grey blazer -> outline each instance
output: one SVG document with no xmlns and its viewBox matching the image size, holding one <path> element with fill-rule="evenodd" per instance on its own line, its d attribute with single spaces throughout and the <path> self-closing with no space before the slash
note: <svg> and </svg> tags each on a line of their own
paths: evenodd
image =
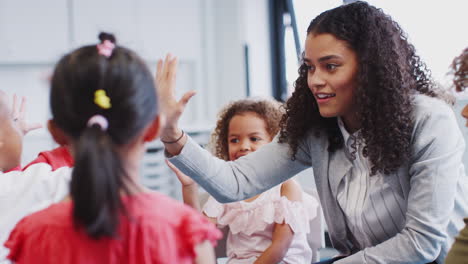
<svg viewBox="0 0 468 264">
<path fill-rule="evenodd" d="M 257 151 L 232 162 L 227 162 L 216 158 L 189 139 L 179 155 L 170 159 L 177 167 L 190 176 L 220 202 L 228 202 L 242 200 L 264 191 L 292 177 L 299 172 L 312 166 L 314 170 L 315 180 L 333 246 L 341 252 L 349 256 L 335 263 L 426 263 L 435 261 L 442 264 L 454 237 L 463 226 L 463 217 L 468 216 L 468 181 L 461 159 L 466 146 L 452 110 L 448 105 L 440 100 L 417 94 L 414 99 L 414 128 L 412 136 L 412 157 L 393 175 L 374 174 L 374 183 L 366 199 L 371 200 L 372 193 L 378 193 L 386 207 L 382 205 L 374 205 L 377 219 L 400 215 L 400 219 L 396 219 L 400 228 L 374 234 L 375 243 L 372 247 L 361 249 L 347 229 L 346 218 L 337 201 L 337 190 L 341 181 L 352 166 L 343 149 L 331 153 L 327 151 L 328 143 L 326 135 L 317 136 L 309 133 L 300 144 L 295 160 L 291 161 L 288 144 L 281 144 L 276 141 L 264 146 Z M 400 206 L 388 206 L 389 196 L 399 202 Z"/>
</svg>

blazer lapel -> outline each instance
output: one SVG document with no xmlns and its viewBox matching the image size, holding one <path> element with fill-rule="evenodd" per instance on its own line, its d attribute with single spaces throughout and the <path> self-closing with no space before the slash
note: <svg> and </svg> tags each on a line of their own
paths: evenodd
<svg viewBox="0 0 468 264">
<path fill-rule="evenodd" d="M 332 193 L 335 198 L 337 197 L 337 190 L 340 183 L 344 177 L 351 169 L 353 165 L 352 163 L 346 155 L 344 149 L 340 149 L 331 154 L 330 152 L 330 156 L 328 166 L 328 178 L 330 186 Z"/>
<path fill-rule="evenodd" d="M 313 162 L 312 162 L 316 184 L 322 206 L 323 211 L 328 227 L 333 246 L 341 252 L 346 254 L 350 254 L 351 250 L 347 244 L 347 238 L 345 217 L 337 201 L 336 196 L 338 186 L 343 177 L 347 174 L 352 167 L 352 164 L 341 149 L 333 153 L 328 153 L 328 141 L 327 137 L 324 137 L 310 144 Z"/>
</svg>

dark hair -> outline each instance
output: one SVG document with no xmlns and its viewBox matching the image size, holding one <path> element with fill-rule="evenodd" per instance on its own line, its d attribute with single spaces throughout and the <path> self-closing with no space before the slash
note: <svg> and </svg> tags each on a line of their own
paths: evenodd
<svg viewBox="0 0 468 264">
<path fill-rule="evenodd" d="M 353 2 L 322 13 L 311 22 L 307 30 L 307 34 L 331 34 L 338 39 L 345 41 L 350 49 L 357 54 L 358 61 L 357 86 L 355 94 L 355 102 L 358 107 L 358 116 L 361 126 L 361 136 L 365 143 L 363 154 L 368 157 L 372 165 L 371 175 L 378 172 L 389 173 L 394 171 L 403 164 L 410 154 L 411 135 L 413 126 L 413 108 L 412 101 L 415 93 L 425 94 L 434 97 L 439 97 L 426 66 L 415 53 L 414 47 L 407 42 L 407 37 L 398 24 L 380 10 L 364 2 Z M 330 118 L 325 118 L 320 115 L 317 104 L 307 84 L 307 76 L 308 72 L 305 63 L 299 67 L 299 76 L 294 85 L 296 89 L 286 104 L 286 113 L 281 122 L 281 131 L 279 141 L 289 143 L 293 160 L 297 151 L 299 143 L 312 128 L 316 135 L 323 133 L 328 136 L 329 146 L 328 151 L 332 152 L 343 147 L 343 138 L 338 126 L 336 117 Z"/>
<path fill-rule="evenodd" d="M 229 160 L 228 142 L 229 124 L 232 118 L 237 115 L 240 115 L 247 112 L 252 112 L 256 114 L 265 121 L 268 134 L 272 138 L 277 134 L 280 128 L 279 123 L 283 114 L 282 106 L 279 102 L 271 100 L 264 100 L 244 99 L 229 103 L 219 112 L 216 127 L 211 136 L 211 141 L 215 156 L 224 160 Z"/>
<path fill-rule="evenodd" d="M 454 60 L 452 64 L 452 68 L 454 76 L 454 80 L 453 80 L 456 91 L 460 92 L 465 90 L 468 85 L 468 48 L 465 48 L 461 54 L 457 57 Z"/>
<path fill-rule="evenodd" d="M 75 165 L 72 173 L 71 194 L 74 203 L 73 212 L 73 219 L 77 227 L 84 227 L 87 233 L 94 238 L 105 236 L 114 236 L 119 223 L 119 217 L 125 210 L 120 197 L 121 190 L 128 191 L 129 178 L 122 165 L 122 161 L 118 151 L 119 147 L 132 141 L 157 115 L 157 103 L 153 77 L 143 61 L 132 51 L 120 46 L 116 46 L 109 57 L 98 54 L 96 45 L 82 47 L 64 56 L 58 63 L 53 74 L 50 100 L 53 119 L 57 126 L 73 139 Z M 111 105 L 110 109 L 103 109 L 94 102 L 96 90 L 104 90 L 110 101 Z M 102 129 L 99 125 L 87 125 L 88 120 L 95 115 L 103 115 L 108 121 L 109 125 L 107 130 Z M 100 34 L 101 42 L 109 40 L 115 43 L 115 38 L 109 34 Z"/>
</svg>

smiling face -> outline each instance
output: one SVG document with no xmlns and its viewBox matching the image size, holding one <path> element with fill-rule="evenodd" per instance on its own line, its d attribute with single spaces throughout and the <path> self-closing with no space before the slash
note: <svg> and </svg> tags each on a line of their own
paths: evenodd
<svg viewBox="0 0 468 264">
<path fill-rule="evenodd" d="M 244 112 L 246 113 L 236 114 L 229 123 L 228 134 L 228 144 L 229 160 L 233 161 L 256 150 L 267 143 L 271 142 L 272 138 L 267 131 L 266 122 L 259 116 L 253 112 Z"/>
<path fill-rule="evenodd" d="M 352 127 L 356 126 L 356 106 L 353 100 L 357 84 L 358 61 L 356 53 L 348 47 L 346 42 L 336 38 L 331 34 L 318 34 L 310 33 L 306 40 L 304 62 L 308 69 L 307 80 L 308 86 L 312 92 L 317 103 L 322 117 L 342 117 L 347 127 Z"/>
</svg>

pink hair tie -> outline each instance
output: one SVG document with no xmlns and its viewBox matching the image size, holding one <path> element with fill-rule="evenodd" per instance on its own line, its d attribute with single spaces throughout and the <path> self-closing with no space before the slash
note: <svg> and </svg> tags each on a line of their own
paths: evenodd
<svg viewBox="0 0 468 264">
<path fill-rule="evenodd" d="M 99 54 L 104 56 L 108 58 L 109 57 L 111 56 L 112 52 L 116 45 L 109 40 L 104 40 L 103 42 L 97 45 L 98 52 Z"/>
<path fill-rule="evenodd" d="M 87 125 L 88 127 L 92 127 L 94 125 L 98 125 L 104 131 L 106 131 L 108 127 L 108 121 L 104 116 L 100 115 L 94 115 L 88 120 Z"/>
</svg>

